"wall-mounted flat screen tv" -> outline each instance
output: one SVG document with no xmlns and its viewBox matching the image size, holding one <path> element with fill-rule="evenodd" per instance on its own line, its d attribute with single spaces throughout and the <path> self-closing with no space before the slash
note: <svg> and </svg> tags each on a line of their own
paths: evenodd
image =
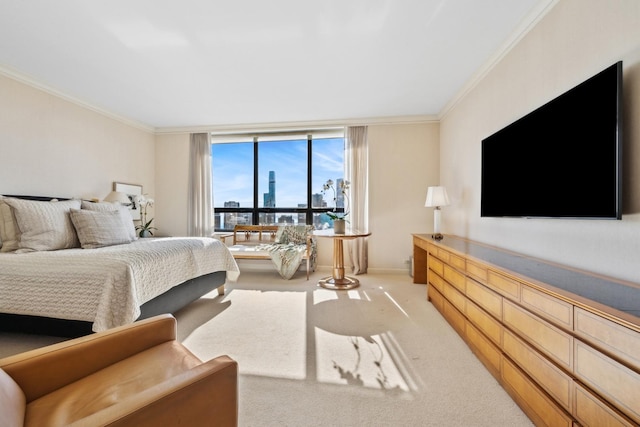
<svg viewBox="0 0 640 427">
<path fill-rule="evenodd" d="M 482 217 L 574 218 L 593 219 L 621 219 L 622 211 L 621 165 L 622 155 L 622 62 L 618 62 L 482 141 L 481 212 Z"/>
</svg>

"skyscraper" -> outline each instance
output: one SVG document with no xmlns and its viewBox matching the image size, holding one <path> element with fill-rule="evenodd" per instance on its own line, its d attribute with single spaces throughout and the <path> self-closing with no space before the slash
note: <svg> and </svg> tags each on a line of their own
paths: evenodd
<svg viewBox="0 0 640 427">
<path fill-rule="evenodd" d="M 263 194 L 263 200 L 265 208 L 276 208 L 276 199 L 275 195 L 276 187 L 275 171 L 269 171 L 268 192 Z M 264 224 L 275 224 L 275 213 L 266 213 L 264 216 Z"/>
<path fill-rule="evenodd" d="M 316 193 L 312 195 L 312 207 L 326 207 L 327 205 L 326 201 L 324 199 L 324 194 L 320 193 Z"/>
<path fill-rule="evenodd" d="M 269 171 L 268 192 L 263 194 L 264 207 L 276 207 L 275 192 L 276 183 L 275 176 L 275 171 Z"/>
<path fill-rule="evenodd" d="M 217 226 L 222 228 L 231 229 L 237 224 L 242 223 L 239 218 L 237 213 L 224 213 L 224 218 L 222 224 L 217 224 Z M 240 203 L 235 201 L 227 201 L 223 203 L 225 208 L 240 208 Z"/>
</svg>

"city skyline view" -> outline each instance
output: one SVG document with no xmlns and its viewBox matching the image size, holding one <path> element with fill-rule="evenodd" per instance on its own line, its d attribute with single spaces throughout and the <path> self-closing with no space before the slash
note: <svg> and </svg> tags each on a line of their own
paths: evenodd
<svg viewBox="0 0 640 427">
<path fill-rule="evenodd" d="M 307 168 L 307 139 L 303 140 L 270 141 L 259 143 L 258 162 L 258 199 L 259 207 L 264 207 L 264 194 L 269 192 L 269 172 L 275 172 L 275 207 L 296 207 L 306 204 Z M 223 207 L 228 202 L 237 202 L 241 208 L 253 207 L 253 141 L 244 143 L 232 143 L 212 144 L 213 194 L 214 207 Z M 321 194 L 324 183 L 329 179 L 335 182 L 344 177 L 344 138 L 339 138 L 313 139 L 312 160 L 312 194 Z M 323 197 L 328 206 L 333 206 L 333 192 L 329 192 Z"/>
</svg>

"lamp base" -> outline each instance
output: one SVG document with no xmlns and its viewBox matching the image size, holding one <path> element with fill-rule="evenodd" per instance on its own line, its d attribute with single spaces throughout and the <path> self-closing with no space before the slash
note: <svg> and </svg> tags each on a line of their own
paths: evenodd
<svg viewBox="0 0 640 427">
<path fill-rule="evenodd" d="M 434 210 L 434 226 L 433 230 L 432 239 L 436 240 L 440 240 L 444 237 L 443 236 L 440 231 L 441 230 L 440 226 L 441 218 L 441 210 L 439 206 L 436 206 Z"/>
</svg>

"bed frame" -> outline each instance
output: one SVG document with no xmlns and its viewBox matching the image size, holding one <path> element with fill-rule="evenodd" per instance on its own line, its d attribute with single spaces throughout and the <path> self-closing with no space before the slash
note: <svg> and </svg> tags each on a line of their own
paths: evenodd
<svg viewBox="0 0 640 427">
<path fill-rule="evenodd" d="M 224 285 L 226 281 L 226 271 L 218 271 L 192 279 L 175 286 L 162 294 L 141 305 L 141 313 L 137 320 L 140 320 L 164 313 L 173 313 L 217 288 L 219 296 L 224 294 Z M 92 322 L 52 318 L 37 316 L 0 313 L 0 331 L 48 335 L 72 338 L 92 334 Z M 46 201 L 55 199 L 52 197 L 7 195 L 5 196 L 31 200 Z M 60 200 L 70 200 L 67 198 L 56 198 Z"/>
<path fill-rule="evenodd" d="M 170 289 L 166 292 L 145 303 L 140 307 L 141 313 L 137 320 L 140 320 L 164 313 L 173 313 L 217 288 L 219 295 L 224 294 L 224 284 L 226 280 L 226 271 L 219 271 L 192 279 Z M 0 331 L 58 336 L 72 338 L 92 334 L 92 322 L 52 318 L 37 316 L 0 313 Z"/>
</svg>

